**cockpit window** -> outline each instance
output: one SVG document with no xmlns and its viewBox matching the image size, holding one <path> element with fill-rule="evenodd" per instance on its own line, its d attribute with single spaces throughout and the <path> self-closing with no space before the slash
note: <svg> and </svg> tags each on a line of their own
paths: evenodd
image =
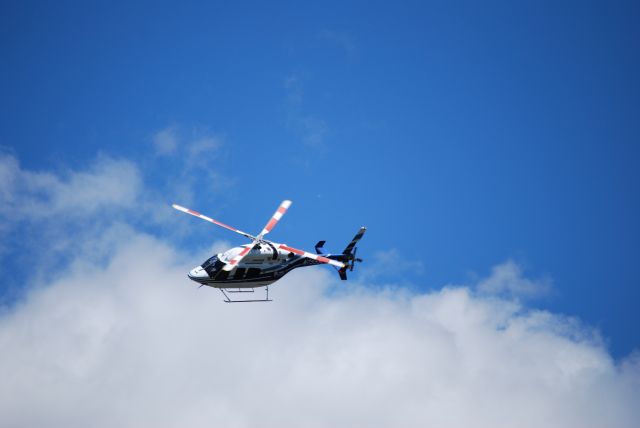
<svg viewBox="0 0 640 428">
<path fill-rule="evenodd" d="M 208 259 L 201 265 L 204 270 L 205 268 L 205 270 L 216 263 L 218 260 L 217 256 L 212 256 L 212 257 Z"/>
<path fill-rule="evenodd" d="M 202 264 L 202 268 L 206 271 L 210 278 L 214 276 L 216 272 L 221 270 L 221 269 L 224 265 L 225 264 L 216 257 L 218 256 L 213 256 L 207 260 Z"/>
</svg>

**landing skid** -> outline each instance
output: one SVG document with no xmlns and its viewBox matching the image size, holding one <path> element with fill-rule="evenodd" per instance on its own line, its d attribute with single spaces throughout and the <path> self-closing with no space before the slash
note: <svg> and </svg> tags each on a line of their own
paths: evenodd
<svg viewBox="0 0 640 428">
<path fill-rule="evenodd" d="M 230 299 L 227 293 L 255 293 L 255 288 L 247 289 L 243 289 L 239 288 L 235 289 L 229 289 L 219 288 L 225 298 L 225 303 L 236 303 L 259 302 L 269 302 L 274 300 L 269 299 L 269 287 L 268 284 L 265 288 L 265 299 L 252 299 L 234 300 Z"/>
</svg>

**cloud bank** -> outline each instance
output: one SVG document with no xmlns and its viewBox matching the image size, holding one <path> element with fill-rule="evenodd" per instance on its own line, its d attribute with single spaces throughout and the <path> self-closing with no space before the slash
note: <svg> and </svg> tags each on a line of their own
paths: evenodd
<svg viewBox="0 0 640 428">
<path fill-rule="evenodd" d="M 362 284 L 339 284 L 331 271 L 312 269 L 292 273 L 272 288 L 277 302 L 270 304 L 225 305 L 215 290 L 193 286 L 184 276 L 194 256 L 181 253 L 155 238 L 124 229 L 108 265 L 102 266 L 80 259 L 56 282 L 33 288 L 20 304 L 6 309 L 0 320 L 0 421 L 3 426 L 239 426 L 316 426 L 633 427 L 639 419 L 640 363 L 635 357 L 616 365 L 593 332 L 570 318 L 529 309 L 498 297 L 478 297 L 471 287 L 446 287 L 439 291 L 422 294 L 369 290 Z"/>
<path fill-rule="evenodd" d="M 640 419 L 640 358 L 634 354 L 621 361 L 612 360 L 596 331 L 569 317 L 538 310 L 514 300 L 513 292 L 531 293 L 540 281 L 527 279 L 512 261 L 494 268 L 491 275 L 473 284 L 450 286 L 431 292 L 416 292 L 400 287 L 369 287 L 367 280 L 340 282 L 332 270 L 319 267 L 294 271 L 271 288 L 275 302 L 268 304 L 224 305 L 216 289 L 198 288 L 186 278 L 186 271 L 206 257 L 179 248 L 164 240 L 124 223 L 104 226 L 102 241 L 86 245 L 105 245 L 98 260 L 92 251 L 78 251 L 65 269 L 32 285 L 20 301 L 1 308 L 0 319 L 0 426 L 103 427 L 184 427 L 391 426 L 414 427 L 635 427 Z M 47 178 L 54 188 L 74 182 L 72 173 L 65 181 L 59 177 Z M 25 174 L 15 167 L 9 174 Z"/>
</svg>

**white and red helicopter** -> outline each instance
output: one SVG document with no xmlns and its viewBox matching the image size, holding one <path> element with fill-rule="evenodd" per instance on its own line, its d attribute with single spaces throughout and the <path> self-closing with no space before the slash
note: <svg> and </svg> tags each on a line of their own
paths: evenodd
<svg viewBox="0 0 640 428">
<path fill-rule="evenodd" d="M 362 227 L 341 254 L 323 254 L 324 241 L 320 241 L 315 245 L 316 254 L 264 239 L 264 236 L 270 232 L 291 205 L 291 201 L 284 200 L 261 232 L 255 236 L 234 228 L 190 209 L 175 204 L 171 205 L 176 209 L 237 233 L 251 239 L 251 243 L 239 247 L 235 247 L 213 256 L 189 272 L 188 277 L 199 284 L 218 288 L 223 294 L 227 303 L 270 301 L 268 286 L 295 268 L 323 264 L 330 264 L 336 268 L 342 280 L 347 280 L 346 270 L 353 271 L 355 263 L 363 260 L 356 257 L 356 245 L 367 229 Z M 256 287 L 265 287 L 266 295 L 265 299 L 231 300 L 227 293 L 239 293 L 254 292 Z"/>
</svg>

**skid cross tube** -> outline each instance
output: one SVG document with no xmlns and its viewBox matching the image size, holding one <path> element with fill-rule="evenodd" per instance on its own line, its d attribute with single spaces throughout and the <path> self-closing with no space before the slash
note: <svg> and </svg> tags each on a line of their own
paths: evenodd
<svg viewBox="0 0 640 428">
<path fill-rule="evenodd" d="M 256 299 L 234 300 L 230 299 L 227 293 L 250 293 L 254 292 L 254 289 L 244 291 L 240 289 L 235 290 L 231 290 L 227 289 L 226 293 L 224 288 L 219 288 L 225 298 L 225 303 L 238 303 L 261 302 L 270 302 L 274 300 L 269 299 L 269 288 L 268 284 L 265 288 L 266 295 L 264 299 Z"/>
</svg>

